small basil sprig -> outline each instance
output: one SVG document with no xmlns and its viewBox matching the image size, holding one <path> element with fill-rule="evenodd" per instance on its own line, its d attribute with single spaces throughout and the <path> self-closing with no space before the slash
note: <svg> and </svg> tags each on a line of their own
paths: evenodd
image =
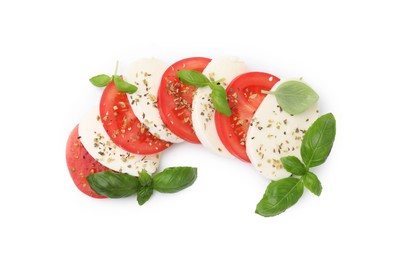
<svg viewBox="0 0 398 260">
<path fill-rule="evenodd" d="M 293 156 L 282 157 L 281 160 L 283 167 L 294 176 L 271 182 L 268 186 L 261 201 L 257 204 L 256 213 L 265 217 L 275 216 L 283 212 L 287 209 L 295 204 L 299 200 L 303 193 L 305 187 L 317 196 L 321 194 L 322 190 L 322 186 L 317 176 L 308 170 L 312 167 L 317 166 L 325 162 L 330 153 L 334 142 L 336 131 L 336 121 L 333 114 L 329 113 L 318 118 L 310 127 L 304 135 L 300 152 L 303 162 L 300 161 L 297 157 Z"/>
<path fill-rule="evenodd" d="M 95 86 L 98 87 L 103 87 L 107 86 L 110 82 L 114 81 L 115 84 L 119 91 L 124 92 L 131 94 L 135 93 L 137 91 L 137 87 L 131 84 L 124 80 L 119 76 L 117 74 L 118 66 L 119 64 L 117 60 L 115 71 L 113 76 L 109 76 L 105 74 L 100 74 L 93 77 L 88 80 Z"/>
<path fill-rule="evenodd" d="M 140 172 L 138 177 L 132 176 L 128 174 L 123 174 L 107 171 L 97 173 L 88 176 L 87 180 L 92 190 L 94 190 L 97 194 L 111 198 L 121 198 L 130 196 L 137 193 L 137 200 L 139 205 L 143 205 L 152 195 L 154 190 L 165 193 L 172 193 L 180 191 L 192 185 L 195 181 L 197 177 L 197 168 L 191 167 L 171 167 L 166 169 L 152 177 L 144 170 Z"/>
<path fill-rule="evenodd" d="M 228 104 L 227 95 L 225 89 L 219 83 L 224 80 L 222 79 L 215 81 L 209 79 L 202 73 L 195 70 L 179 70 L 177 73 L 178 78 L 185 84 L 193 86 L 197 88 L 200 88 L 209 86 L 212 90 L 210 96 L 213 104 L 216 110 L 222 114 L 226 116 L 231 116 L 232 112 Z"/>
<path fill-rule="evenodd" d="M 261 92 L 265 94 L 270 94 L 275 95 L 278 103 L 283 110 L 290 114 L 296 115 L 301 113 L 305 111 L 317 102 L 319 98 L 318 94 L 310 87 L 306 84 L 300 80 L 288 80 L 279 84 L 279 87 L 274 91 L 270 91 L 262 90 Z"/>
</svg>

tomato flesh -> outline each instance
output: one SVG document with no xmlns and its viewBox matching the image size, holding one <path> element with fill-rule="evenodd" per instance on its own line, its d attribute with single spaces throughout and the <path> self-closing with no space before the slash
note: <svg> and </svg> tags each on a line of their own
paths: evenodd
<svg viewBox="0 0 398 260">
<path fill-rule="evenodd" d="M 171 143 L 162 140 L 152 135 L 142 123 L 138 119 L 135 115 L 130 105 L 127 95 L 124 93 L 119 91 L 112 81 L 104 90 L 100 103 L 100 114 L 103 125 L 106 131 L 114 143 L 126 151 L 136 154 L 141 154 L 146 155 L 158 153 L 171 146 Z"/>
<path fill-rule="evenodd" d="M 108 168 L 102 165 L 93 158 L 87 151 L 82 144 L 79 139 L 78 130 L 78 125 L 72 131 L 67 141 L 66 150 L 66 160 L 69 171 L 73 181 L 78 189 L 85 194 L 92 197 L 97 198 L 106 198 L 97 194 L 91 189 L 86 179 L 87 176 L 99 172 L 108 170 Z"/>
<path fill-rule="evenodd" d="M 229 117 L 223 115 L 218 112 L 215 113 L 215 120 L 217 132 L 222 142 L 229 152 L 242 161 L 250 162 L 246 152 L 246 135 L 252 118 L 254 114 L 266 95 L 261 90 L 269 91 L 280 79 L 268 73 L 258 72 L 248 72 L 236 77 L 228 86 L 226 90 L 229 103 L 230 108 L 231 106 L 232 115 Z"/>
<path fill-rule="evenodd" d="M 181 60 L 175 63 L 168 68 L 163 75 L 158 92 L 158 104 L 161 118 L 166 126 L 176 135 L 182 139 L 189 142 L 199 144 L 200 142 L 194 131 L 192 123 L 192 103 L 193 97 L 196 91 L 195 87 L 183 84 L 177 77 L 177 70 L 194 70 L 202 72 L 211 60 L 207 58 L 199 57 L 194 57 Z"/>
</svg>

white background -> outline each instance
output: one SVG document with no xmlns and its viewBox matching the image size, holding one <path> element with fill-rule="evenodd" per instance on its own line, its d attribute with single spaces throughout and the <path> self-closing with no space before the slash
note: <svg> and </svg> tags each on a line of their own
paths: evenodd
<svg viewBox="0 0 398 260">
<path fill-rule="evenodd" d="M 397 99 L 398 47 L 397 32 L 398 16 L 394 1 L 219 1 L 107 1 L 39 1 L 2 1 L 0 5 L 0 68 L 1 74 L 0 111 L 1 154 L 0 181 L 0 259 L 231 259 L 361 259 L 397 259 L 397 181 Z M 117 200 L 95 200 L 80 193 L 71 181 L 65 162 L 65 144 L 69 133 L 88 109 L 98 104 L 101 91 L 91 86 L 87 79 L 96 74 L 113 72 L 115 61 L 119 60 L 122 66 L 142 57 L 157 57 L 169 63 L 191 56 L 217 57 L 225 55 L 239 56 L 253 70 L 267 71 L 281 77 L 302 77 L 317 90 L 322 113 L 333 112 L 337 120 L 337 137 L 332 153 L 326 164 L 315 169 L 325 189 L 319 198 L 306 191 L 299 203 L 281 215 L 273 218 L 264 218 L 253 213 L 268 183 L 248 164 L 215 156 L 196 145 L 188 144 L 176 145 L 164 153 L 161 168 L 179 165 L 190 165 L 199 167 L 197 182 L 187 190 L 171 195 L 156 193 L 144 206 L 139 207 L 134 197 Z"/>
</svg>

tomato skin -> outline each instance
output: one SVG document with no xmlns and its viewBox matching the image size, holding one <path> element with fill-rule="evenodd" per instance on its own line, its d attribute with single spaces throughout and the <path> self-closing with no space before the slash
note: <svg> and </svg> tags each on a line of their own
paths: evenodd
<svg viewBox="0 0 398 260">
<path fill-rule="evenodd" d="M 237 77 L 226 87 L 227 96 L 232 113 L 230 117 L 225 116 L 216 111 L 215 116 L 215 120 L 217 132 L 222 142 L 229 152 L 239 159 L 246 162 L 250 162 L 250 161 L 246 153 L 246 135 L 251 121 L 254 114 L 266 95 L 260 91 L 263 90 L 270 90 L 280 79 L 268 73 L 260 72 L 248 72 Z"/>
<path fill-rule="evenodd" d="M 86 179 L 87 176 L 99 172 L 108 170 L 108 168 L 102 165 L 98 162 L 89 154 L 80 141 L 78 131 L 78 125 L 72 131 L 67 141 L 66 150 L 66 161 L 69 171 L 71 177 L 76 186 L 80 191 L 89 196 L 95 198 L 106 198 L 97 194 L 91 189 Z"/>
<path fill-rule="evenodd" d="M 193 97 L 196 91 L 196 88 L 192 86 L 182 84 L 176 74 L 178 70 L 194 70 L 202 72 L 211 60 L 203 57 L 194 57 L 190 58 L 184 59 L 175 63 L 168 68 L 163 75 L 158 92 L 158 105 L 161 118 L 166 126 L 176 135 L 182 139 L 191 143 L 200 144 L 200 142 L 193 129 L 192 122 L 192 103 Z"/>
<path fill-rule="evenodd" d="M 135 115 L 130 105 L 127 95 L 124 93 L 119 91 L 112 81 L 104 90 L 100 103 L 100 114 L 103 125 L 106 131 L 114 143 L 123 149 L 131 153 L 147 155 L 159 153 L 172 145 L 171 143 L 162 140 L 152 135 L 142 123 L 138 119 Z"/>
</svg>

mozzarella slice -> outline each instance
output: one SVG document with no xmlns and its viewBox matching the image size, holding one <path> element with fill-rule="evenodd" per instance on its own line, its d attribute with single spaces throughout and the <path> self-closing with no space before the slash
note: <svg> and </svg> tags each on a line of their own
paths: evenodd
<svg viewBox="0 0 398 260">
<path fill-rule="evenodd" d="M 179 143 L 184 141 L 172 133 L 165 125 L 161 119 L 157 104 L 157 94 L 161 79 L 163 74 L 167 68 L 166 64 L 156 59 L 142 59 L 137 61 L 130 65 L 128 69 L 124 75 L 124 79 L 128 82 L 138 87 L 138 90 L 133 94 L 127 94 L 134 113 L 142 124 L 143 123 L 148 129 L 151 134 L 163 140 L 174 143 Z"/>
<path fill-rule="evenodd" d="M 258 108 L 254 115 L 247 133 L 246 146 L 246 151 L 251 162 L 258 171 L 269 179 L 276 180 L 292 175 L 284 169 L 279 158 L 286 156 L 292 155 L 301 159 L 300 152 L 301 143 L 305 132 L 309 127 L 317 118 L 319 114 L 317 103 L 302 114 L 292 115 L 287 113 L 280 108 L 274 95 L 267 95 Z M 280 81 L 274 86 L 273 90 L 277 89 L 279 85 L 284 82 Z"/>
<path fill-rule="evenodd" d="M 159 165 L 160 158 L 160 154 L 148 155 L 147 156 L 141 155 L 133 154 L 122 149 L 113 143 L 103 127 L 99 114 L 99 109 L 97 108 L 89 112 L 80 123 L 78 129 L 81 142 L 90 155 L 103 165 L 117 172 L 126 173 L 137 176 L 145 168 L 149 174 L 156 172 Z"/>
<path fill-rule="evenodd" d="M 211 87 L 206 87 L 202 88 L 198 88 L 194 97 L 192 107 L 192 115 L 193 127 L 198 138 L 205 147 L 217 154 L 227 157 L 233 157 L 225 147 L 218 136 L 214 119 L 215 110 L 210 97 L 211 91 Z M 207 66 L 203 72 L 209 79 L 219 80 L 224 78 L 224 80 L 221 84 L 224 88 L 237 76 L 247 71 L 246 65 L 241 61 L 235 58 L 227 57 L 220 57 L 212 60 Z"/>
</svg>

